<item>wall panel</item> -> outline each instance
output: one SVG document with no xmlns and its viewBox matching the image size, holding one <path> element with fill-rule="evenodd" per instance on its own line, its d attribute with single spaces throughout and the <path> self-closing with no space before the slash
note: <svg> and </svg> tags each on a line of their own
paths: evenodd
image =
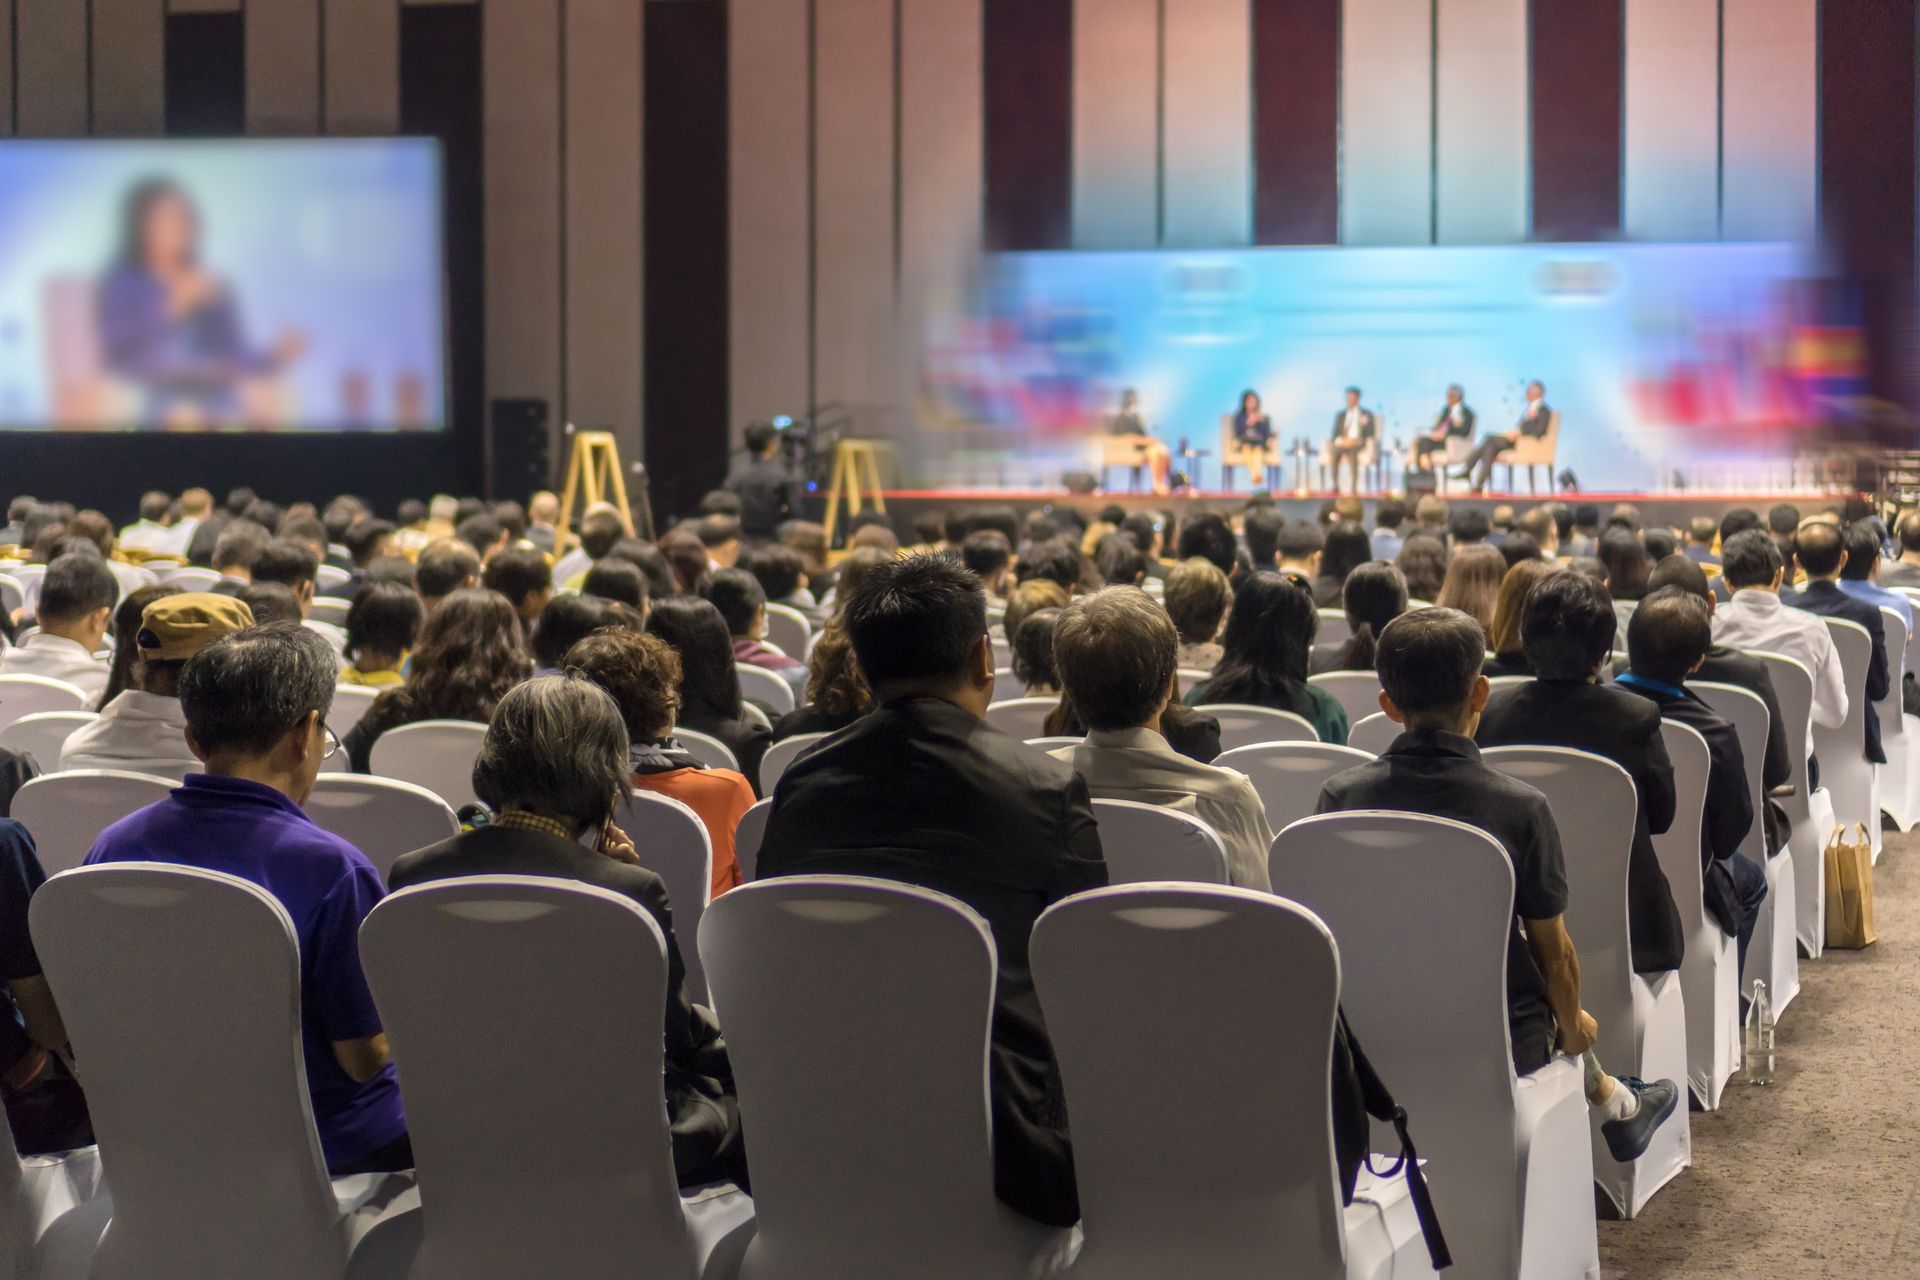
<svg viewBox="0 0 1920 1280">
<path fill-rule="evenodd" d="M 244 17 L 247 131 L 251 134 L 307 136 L 321 131 L 321 0 L 245 0 Z"/>
<path fill-rule="evenodd" d="M 1071 242 L 1074 0 L 983 0 L 985 235 L 988 246 L 1006 250 L 1064 248 Z"/>
<path fill-rule="evenodd" d="M 1161 0 L 1076 0 L 1073 19 L 1072 108 L 1072 244 L 1081 249 L 1145 248 L 1157 244 L 1159 231 L 1159 101 Z"/>
<path fill-rule="evenodd" d="M 399 65 L 399 0 L 324 0 L 324 125 L 330 134 L 390 134 L 398 131 L 400 112 Z"/>
<path fill-rule="evenodd" d="M 1411 245 L 1432 242 L 1432 27 L 1430 7 L 1399 0 L 1344 0 L 1341 49 L 1341 243 L 1359 245 Z"/>
<path fill-rule="evenodd" d="M 1162 244 L 1179 247 L 1242 246 L 1252 241 L 1252 38 L 1250 0 L 1184 0 L 1166 7 L 1164 38 L 1164 160 L 1162 178 Z"/>
<path fill-rule="evenodd" d="M 1261 244 L 1329 244 L 1338 239 L 1339 172 L 1339 56 L 1341 0 L 1253 0 L 1251 16 L 1253 49 L 1254 236 Z"/>
<path fill-rule="evenodd" d="M 1621 211 L 1621 127 L 1623 59 L 1623 13 L 1619 0 L 1529 0 L 1532 229 L 1535 239 L 1571 241 L 1610 237 L 1619 230 Z"/>
<path fill-rule="evenodd" d="M 1442 244 L 1491 244 L 1525 239 L 1528 230 L 1527 45 L 1527 0 L 1438 0 L 1435 57 L 1435 239 Z"/>
<path fill-rule="evenodd" d="M 1724 0 L 1723 167 L 1723 235 L 1730 240 L 1804 239 L 1816 233 L 1819 190 L 1817 0 Z"/>
<path fill-rule="evenodd" d="M 77 13 L 72 0 L 14 0 L 14 83 L 17 132 L 24 136 L 69 137 L 86 135 L 89 127 L 89 49 L 84 12 Z"/>
<path fill-rule="evenodd" d="M 1719 231 L 1719 0 L 1626 0 L 1622 202 L 1623 231 L 1632 238 L 1661 241 L 1695 241 L 1716 239 Z"/>
<path fill-rule="evenodd" d="M 164 59 L 164 0 L 92 0 L 92 124 L 94 133 L 106 135 L 155 136 L 163 133 L 165 121 Z"/>
<path fill-rule="evenodd" d="M 13 44 L 14 0 L 0 0 L 0 29 L 8 33 L 0 39 L 0 137 L 10 135 L 13 130 Z"/>
</svg>

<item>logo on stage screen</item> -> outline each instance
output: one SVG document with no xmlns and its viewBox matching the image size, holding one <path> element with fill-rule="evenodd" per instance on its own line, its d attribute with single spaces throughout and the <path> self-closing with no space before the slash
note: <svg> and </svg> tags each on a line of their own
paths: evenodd
<svg viewBox="0 0 1920 1280">
<path fill-rule="evenodd" d="M 1619 273 L 1612 263 L 1595 259 L 1541 262 L 1532 277 L 1536 292 L 1545 297 L 1563 299 L 1602 299 L 1610 296 L 1617 290 L 1620 280 Z"/>
</svg>

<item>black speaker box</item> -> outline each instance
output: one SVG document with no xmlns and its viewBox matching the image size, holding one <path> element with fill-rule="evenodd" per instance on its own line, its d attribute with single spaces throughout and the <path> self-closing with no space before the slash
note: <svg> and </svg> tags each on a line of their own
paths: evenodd
<svg viewBox="0 0 1920 1280">
<path fill-rule="evenodd" d="M 490 497 L 525 502 L 533 492 L 553 486 L 547 401 L 531 399 L 498 399 L 491 401 L 487 480 L 487 490 Z"/>
</svg>

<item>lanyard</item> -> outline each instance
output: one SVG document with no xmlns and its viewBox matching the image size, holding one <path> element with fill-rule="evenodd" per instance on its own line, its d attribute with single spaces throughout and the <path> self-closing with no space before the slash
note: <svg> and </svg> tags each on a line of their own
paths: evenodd
<svg viewBox="0 0 1920 1280">
<path fill-rule="evenodd" d="M 1660 693 L 1680 698 L 1688 697 L 1686 690 L 1680 687 L 1659 682 L 1628 672 L 1615 677 L 1616 683 Z"/>
</svg>

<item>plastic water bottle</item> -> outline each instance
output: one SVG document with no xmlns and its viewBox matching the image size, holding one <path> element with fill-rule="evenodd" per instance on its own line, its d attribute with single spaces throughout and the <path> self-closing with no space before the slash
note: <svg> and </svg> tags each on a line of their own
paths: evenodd
<svg viewBox="0 0 1920 1280">
<path fill-rule="evenodd" d="M 1774 1021 L 1764 981 L 1756 980 L 1753 985 L 1752 996 L 1744 1027 L 1745 1069 L 1748 1084 L 1765 1086 L 1772 1082 L 1775 1066 L 1774 1037 Z"/>
</svg>

